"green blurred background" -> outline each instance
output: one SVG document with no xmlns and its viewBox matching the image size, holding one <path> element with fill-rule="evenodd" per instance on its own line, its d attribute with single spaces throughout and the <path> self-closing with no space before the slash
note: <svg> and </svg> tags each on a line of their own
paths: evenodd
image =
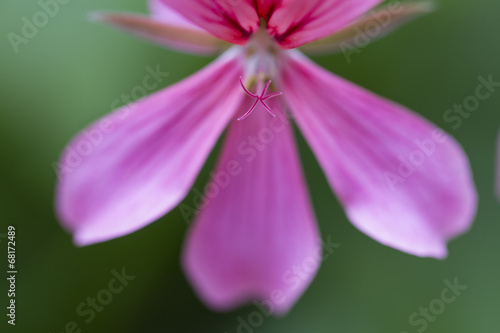
<svg viewBox="0 0 500 333">
<path fill-rule="evenodd" d="M 53 210 L 55 175 L 52 165 L 70 138 L 87 124 L 110 111 L 112 102 L 142 82 L 147 67 L 158 65 L 170 74 L 161 86 L 167 86 L 197 71 L 213 59 L 180 54 L 139 40 L 105 26 L 88 22 L 86 13 L 97 10 L 146 12 L 145 0 L 71 0 L 26 44 L 19 45 L 19 54 L 14 52 L 7 37 L 8 32 L 21 33 L 22 17 L 30 17 L 41 9 L 36 1 L 1 0 L 0 120 L 0 233 L 6 234 L 8 224 L 17 227 L 17 326 L 6 325 L 7 288 L 5 277 L 6 240 L 0 238 L 2 331 L 63 333 L 68 322 L 75 321 L 83 332 L 237 332 L 239 316 L 246 319 L 255 309 L 252 305 L 227 314 L 214 313 L 201 304 L 188 284 L 180 268 L 179 254 L 187 226 L 178 209 L 138 232 L 106 243 L 80 248 L 74 246 L 69 235 L 59 225 Z M 471 160 L 480 197 L 478 216 L 471 231 L 450 244 L 450 256 L 444 261 L 417 258 L 380 245 L 357 230 L 349 223 L 304 140 L 299 138 L 301 154 L 322 234 L 342 246 L 323 265 L 312 285 L 285 318 L 267 318 L 253 332 L 302 332 L 383 333 L 418 332 L 409 322 L 410 315 L 441 296 L 445 279 L 455 279 L 469 287 L 426 328 L 425 332 L 496 332 L 500 330 L 499 205 L 494 196 L 494 151 L 500 120 L 500 90 L 487 100 L 455 131 L 442 117 L 446 110 L 475 92 L 477 77 L 491 75 L 500 82 L 500 2 L 496 0 L 440 0 L 437 12 L 417 20 L 354 55 L 349 65 L 342 54 L 313 58 L 321 65 L 371 90 L 414 109 L 452 134 L 463 145 Z M 78 305 L 108 286 L 113 270 L 123 269 L 136 278 L 87 324 L 76 312 Z M 195 186 L 202 189 L 215 160 L 213 153 Z M 185 202 L 192 202 L 192 193 Z"/>
</svg>

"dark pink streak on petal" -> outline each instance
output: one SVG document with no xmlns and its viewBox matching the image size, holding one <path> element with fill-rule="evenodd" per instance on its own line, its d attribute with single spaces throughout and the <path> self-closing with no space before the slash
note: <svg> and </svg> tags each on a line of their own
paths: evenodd
<svg viewBox="0 0 500 333">
<path fill-rule="evenodd" d="M 235 44 L 245 44 L 251 34 L 259 29 L 260 24 L 258 15 L 253 3 L 251 0 L 220 0 L 216 1 L 212 0 L 161 0 L 163 4 L 175 10 L 186 19 L 209 32 L 215 36 L 228 42 Z"/>
<path fill-rule="evenodd" d="M 272 15 L 276 9 L 280 7 L 283 1 L 284 0 L 253 0 L 255 8 L 257 8 L 257 11 L 260 17 L 264 18 L 266 21 L 269 20 Z"/>
<path fill-rule="evenodd" d="M 61 178 L 57 187 L 57 212 L 66 227 L 74 233 L 75 241 L 79 246 L 104 241 L 133 232 L 156 220 L 177 205 L 188 192 L 205 160 L 224 128 L 233 115 L 241 98 L 240 87 L 235 83 L 242 70 L 239 55 L 233 49 L 205 69 L 178 84 L 124 107 L 94 123 L 71 141 L 60 160 Z"/>
<path fill-rule="evenodd" d="M 273 314 L 285 314 L 308 286 L 319 266 L 321 254 L 318 231 L 304 182 L 290 124 L 283 118 L 283 114 L 277 103 L 272 103 L 273 109 L 277 111 L 277 118 L 271 118 L 260 106 L 246 121 L 232 121 L 215 173 L 214 179 L 206 189 L 201 211 L 190 231 L 184 248 L 183 263 L 187 276 L 203 301 L 216 310 L 225 311 L 248 302 L 270 300 L 273 307 Z M 294 273 L 297 268 L 308 271 L 299 277 Z M 277 292 L 283 295 L 279 302 L 275 300 Z"/>
<path fill-rule="evenodd" d="M 293 111 L 298 124 L 316 155 L 332 187 L 343 204 L 350 220 L 358 228 L 381 243 L 415 255 L 442 258 L 446 255 L 446 241 L 469 229 L 475 215 L 477 203 L 476 192 L 467 158 L 461 147 L 450 137 L 446 136 L 437 128 L 403 107 L 379 97 L 329 73 L 315 65 L 296 51 L 293 56 L 283 60 L 284 71 L 281 84 L 284 90 L 284 95 Z"/>
<path fill-rule="evenodd" d="M 325 37 L 332 34 L 341 29 L 383 1 L 379 0 L 312 0 L 308 1 L 296 0 L 283 0 L 278 8 L 275 9 L 270 18 L 268 24 L 268 32 L 275 37 L 284 48 L 295 48 L 306 43 Z"/>
</svg>

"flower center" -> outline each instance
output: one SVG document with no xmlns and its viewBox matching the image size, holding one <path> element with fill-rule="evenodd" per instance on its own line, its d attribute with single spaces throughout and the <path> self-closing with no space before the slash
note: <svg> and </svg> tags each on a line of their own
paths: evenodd
<svg viewBox="0 0 500 333">
<path fill-rule="evenodd" d="M 256 99 L 251 108 L 242 116 L 237 120 L 242 120 L 248 117 L 260 102 L 269 113 L 274 117 L 276 116 L 269 106 L 264 102 L 269 99 L 283 94 L 278 92 L 275 85 L 271 83 L 276 78 L 277 68 L 276 56 L 281 52 L 273 37 L 268 34 L 265 27 L 266 24 L 264 20 L 261 20 L 261 28 L 252 37 L 248 44 L 244 46 L 245 50 L 246 61 L 244 79 L 240 77 L 240 82 L 243 89 L 248 95 Z M 255 91 L 255 94 L 249 91 L 251 90 Z M 265 94 L 269 91 L 268 95 Z"/>
</svg>

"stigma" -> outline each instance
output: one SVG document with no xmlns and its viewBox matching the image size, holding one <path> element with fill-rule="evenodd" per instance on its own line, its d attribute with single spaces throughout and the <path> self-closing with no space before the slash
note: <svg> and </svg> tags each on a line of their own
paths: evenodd
<svg viewBox="0 0 500 333">
<path fill-rule="evenodd" d="M 278 92 L 270 94 L 265 97 L 266 92 L 273 81 L 269 80 L 262 89 L 261 95 L 251 93 L 244 85 L 242 77 L 240 77 L 240 83 L 244 91 L 251 97 L 255 99 L 255 101 L 251 108 L 242 116 L 237 120 L 240 121 L 246 119 L 254 110 L 260 102 L 268 112 L 271 116 L 276 117 L 276 116 L 270 107 L 266 104 L 266 100 L 279 96 L 283 94 L 282 92 Z M 262 83 L 264 81 L 258 81 L 258 83 Z M 262 86 L 262 84 L 257 84 L 257 86 Z"/>
</svg>

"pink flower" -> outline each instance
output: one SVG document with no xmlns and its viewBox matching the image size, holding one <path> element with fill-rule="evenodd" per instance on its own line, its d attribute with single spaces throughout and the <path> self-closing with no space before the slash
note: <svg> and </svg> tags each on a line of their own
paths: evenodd
<svg viewBox="0 0 500 333">
<path fill-rule="evenodd" d="M 201 299 L 214 309 L 227 310 L 251 300 L 268 300 L 271 313 L 285 314 L 307 287 L 318 269 L 321 259 L 320 237 L 301 168 L 291 125 L 287 120 L 288 111 L 307 140 L 352 223 L 360 230 L 383 244 L 417 256 L 445 258 L 447 241 L 469 229 L 476 211 L 476 194 L 467 157 L 459 145 L 428 122 L 401 106 L 375 95 L 324 70 L 306 58 L 296 47 L 309 52 L 341 49 L 345 43 L 353 43 L 362 29 L 377 37 L 411 17 L 429 10 L 429 3 L 413 3 L 380 9 L 374 13 L 364 14 L 382 1 L 378 0 L 151 0 L 152 17 L 122 14 L 99 14 L 96 18 L 168 47 L 195 53 L 212 54 L 225 50 L 224 54 L 207 67 L 184 81 L 107 115 L 74 138 L 63 154 L 59 163 L 60 179 L 57 189 L 57 211 L 65 227 L 72 231 L 76 245 L 85 245 L 104 241 L 131 233 L 154 221 L 177 206 L 188 193 L 207 157 L 225 128 L 229 127 L 216 169 L 200 204 L 201 209 L 188 235 L 183 257 L 184 270 Z"/>
</svg>

